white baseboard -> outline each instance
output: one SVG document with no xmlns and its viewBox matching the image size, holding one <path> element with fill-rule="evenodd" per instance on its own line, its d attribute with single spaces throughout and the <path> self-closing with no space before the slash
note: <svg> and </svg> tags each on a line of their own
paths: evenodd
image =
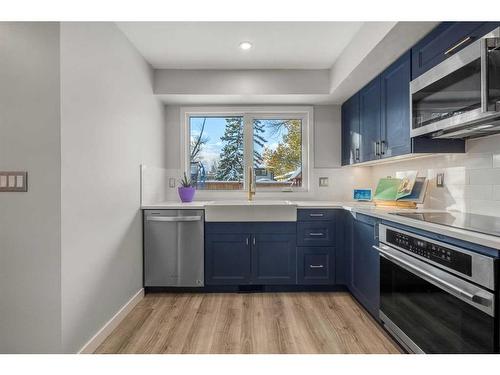
<svg viewBox="0 0 500 375">
<path fill-rule="evenodd" d="M 144 296 L 144 289 L 142 288 L 109 320 L 82 348 L 81 348 L 78 354 L 90 354 L 94 352 L 99 346 L 119 324 L 125 317 L 138 303 Z"/>
</svg>

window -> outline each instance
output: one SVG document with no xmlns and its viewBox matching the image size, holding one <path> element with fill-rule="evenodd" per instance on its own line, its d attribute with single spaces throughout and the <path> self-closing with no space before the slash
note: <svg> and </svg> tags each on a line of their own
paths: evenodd
<svg viewBox="0 0 500 375">
<path fill-rule="evenodd" d="M 189 158 L 191 179 L 195 181 L 198 189 L 217 190 L 239 190 L 243 188 L 244 174 L 243 117 L 211 117 L 189 116 L 190 152 Z"/>
<path fill-rule="evenodd" d="M 255 170 L 256 184 L 257 188 L 284 189 L 282 188 L 302 187 L 302 119 L 253 119 L 253 137 L 254 141 L 253 156 L 253 162 Z"/>
<path fill-rule="evenodd" d="M 266 111 L 270 108 L 257 109 L 253 108 L 231 109 L 227 111 L 210 112 L 200 108 L 187 108 L 182 110 L 182 118 L 185 124 L 182 142 L 184 147 L 183 151 L 184 169 L 196 183 L 197 189 L 216 191 L 236 191 L 245 189 L 249 166 L 253 167 L 257 189 L 267 191 L 298 190 L 307 190 L 307 172 L 309 128 L 309 119 L 313 111 L 308 107 L 295 107 L 293 111 Z"/>
</svg>

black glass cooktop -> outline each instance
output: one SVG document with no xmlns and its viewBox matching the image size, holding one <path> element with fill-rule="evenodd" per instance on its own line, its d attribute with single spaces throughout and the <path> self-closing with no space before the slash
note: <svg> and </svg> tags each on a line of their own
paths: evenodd
<svg viewBox="0 0 500 375">
<path fill-rule="evenodd" d="M 395 215 L 432 223 L 463 229 L 481 233 L 500 237 L 500 218 L 496 217 L 483 215 L 464 213 L 437 212 L 421 213 L 404 213 L 401 212 L 397 213 L 390 213 Z"/>
</svg>

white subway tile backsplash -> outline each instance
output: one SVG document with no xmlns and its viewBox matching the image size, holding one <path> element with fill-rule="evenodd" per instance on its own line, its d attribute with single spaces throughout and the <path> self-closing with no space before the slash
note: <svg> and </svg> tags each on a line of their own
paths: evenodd
<svg viewBox="0 0 500 375">
<path fill-rule="evenodd" d="M 500 185 L 497 185 L 493 186 L 493 200 L 495 200 L 500 201 Z"/>
<path fill-rule="evenodd" d="M 500 168 L 500 153 L 494 153 L 492 157 L 492 167 L 495 168 Z"/>
<path fill-rule="evenodd" d="M 499 216 L 500 208 L 500 201 L 484 200 L 470 200 L 468 211 L 474 213 L 495 216 Z"/>
<path fill-rule="evenodd" d="M 495 169 L 489 168 L 491 169 L 477 169 L 468 171 L 470 184 L 473 185 L 493 185 L 500 184 L 500 169 Z"/>
<path fill-rule="evenodd" d="M 493 157 L 491 153 L 474 153 L 472 154 L 468 153 L 466 157 L 462 155 L 463 166 L 467 169 L 479 169 L 492 168 L 493 162 Z"/>
<path fill-rule="evenodd" d="M 390 175 L 394 176 L 397 171 L 418 170 L 420 176 L 426 176 L 429 180 L 428 192 L 424 207 L 438 209 L 458 210 L 500 216 L 500 135 L 467 141 L 467 154 L 436 155 L 426 158 L 403 161 L 397 163 L 371 167 L 374 186 L 380 177 Z M 438 189 L 435 185 L 436 173 L 444 173 L 444 187 Z"/>
<path fill-rule="evenodd" d="M 456 185 L 446 184 L 444 188 L 437 188 L 436 186 L 435 190 L 438 191 L 442 192 L 443 195 L 449 195 L 454 198 L 465 198 L 465 194 L 467 185 Z"/>
<path fill-rule="evenodd" d="M 484 200 L 489 200 L 493 199 L 493 185 L 463 185 L 464 192 L 463 197 L 467 199 Z"/>
</svg>

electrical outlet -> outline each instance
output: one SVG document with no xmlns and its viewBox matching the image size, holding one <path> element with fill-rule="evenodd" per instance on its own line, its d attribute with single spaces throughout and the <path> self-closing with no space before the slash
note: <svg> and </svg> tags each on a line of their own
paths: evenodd
<svg viewBox="0 0 500 375">
<path fill-rule="evenodd" d="M 169 178 L 169 188 L 175 188 L 176 184 L 176 182 L 175 178 Z"/>
<path fill-rule="evenodd" d="M 4 171 L 6 172 L 0 172 L 0 192 L 27 192 L 27 172 L 23 171 L 16 171 L 10 172 Z"/>
<path fill-rule="evenodd" d="M 436 176 L 436 187 L 437 187 L 441 188 L 444 187 L 444 173 L 437 173 Z"/>
<path fill-rule="evenodd" d="M 328 177 L 319 177 L 319 186 L 322 187 L 328 187 L 329 183 L 329 181 Z"/>
</svg>

